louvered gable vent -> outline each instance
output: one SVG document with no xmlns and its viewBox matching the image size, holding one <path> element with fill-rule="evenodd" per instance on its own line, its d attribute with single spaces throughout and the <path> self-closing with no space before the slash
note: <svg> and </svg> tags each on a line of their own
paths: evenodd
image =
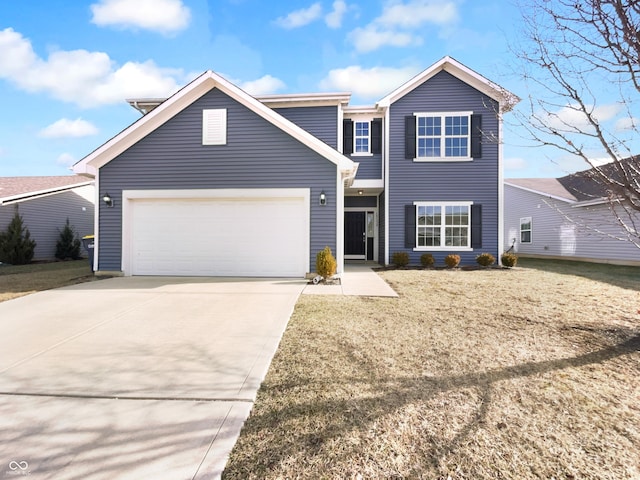
<svg viewBox="0 0 640 480">
<path fill-rule="evenodd" d="M 227 109 L 205 109 L 203 112 L 203 145 L 226 145 L 227 115 Z"/>
</svg>

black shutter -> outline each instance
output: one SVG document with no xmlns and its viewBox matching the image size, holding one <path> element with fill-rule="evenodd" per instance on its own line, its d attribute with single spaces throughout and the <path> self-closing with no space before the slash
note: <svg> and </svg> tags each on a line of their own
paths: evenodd
<svg viewBox="0 0 640 480">
<path fill-rule="evenodd" d="M 412 115 L 405 117 L 405 158 L 410 159 L 416 159 L 416 117 Z"/>
<path fill-rule="evenodd" d="M 471 207 L 471 247 L 475 249 L 476 248 L 482 248 L 482 205 L 478 204 L 472 204 Z"/>
<path fill-rule="evenodd" d="M 353 153 L 353 121 L 346 118 L 343 122 L 343 154 L 348 155 Z"/>
<path fill-rule="evenodd" d="M 405 248 L 412 248 L 416 247 L 416 209 L 415 205 L 405 205 Z"/>
<path fill-rule="evenodd" d="M 373 119 L 371 122 L 371 154 L 382 154 L 382 119 Z"/>
<path fill-rule="evenodd" d="M 471 158 L 480 158 L 482 155 L 482 115 L 477 114 L 475 115 L 471 115 Z"/>
</svg>

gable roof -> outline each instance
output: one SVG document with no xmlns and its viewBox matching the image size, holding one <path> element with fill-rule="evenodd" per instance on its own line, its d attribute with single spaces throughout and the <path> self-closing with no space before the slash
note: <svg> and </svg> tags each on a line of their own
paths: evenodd
<svg viewBox="0 0 640 480">
<path fill-rule="evenodd" d="M 0 205 L 26 199 L 59 192 L 83 186 L 92 184 L 93 181 L 84 177 L 76 175 L 68 176 L 42 176 L 20 177 L 0 177 Z"/>
<path fill-rule="evenodd" d="M 471 86 L 499 103 L 503 112 L 509 111 L 520 101 L 519 97 L 467 67 L 451 57 L 445 56 L 440 60 L 377 102 L 376 106 L 381 107 L 388 107 L 396 101 L 406 95 L 441 71 L 445 71 Z"/>
<path fill-rule="evenodd" d="M 90 176 L 95 176 L 97 170 L 173 117 L 202 96 L 211 90 L 217 88 L 227 95 L 338 166 L 339 170 L 347 177 L 354 177 L 358 164 L 352 161 L 327 144 L 273 110 L 219 75 L 209 70 L 203 73 L 172 96 L 161 103 L 155 108 L 74 165 L 73 169 L 75 173 Z"/>
</svg>

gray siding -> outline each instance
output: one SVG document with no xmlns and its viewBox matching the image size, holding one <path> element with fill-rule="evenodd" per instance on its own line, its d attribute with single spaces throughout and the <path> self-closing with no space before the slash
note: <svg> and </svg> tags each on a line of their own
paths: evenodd
<svg viewBox="0 0 640 480">
<path fill-rule="evenodd" d="M 404 237 L 404 206 L 417 201 L 469 201 L 482 205 L 482 247 L 472 252 L 438 251 L 433 253 L 437 263 L 442 264 L 444 256 L 450 253 L 460 253 L 463 264 L 475 264 L 475 256 L 483 251 L 498 256 L 498 177 L 499 169 L 497 140 L 499 127 L 496 102 L 446 72 L 442 71 L 391 105 L 390 110 L 389 191 L 389 256 L 398 250 L 409 253 L 412 264 L 418 264 L 421 253 L 405 248 Z M 405 159 L 404 134 L 405 116 L 428 111 L 435 112 L 471 111 L 482 116 L 482 157 L 469 162 L 414 162 L 410 159 Z"/>
<path fill-rule="evenodd" d="M 94 233 L 94 204 L 86 198 L 93 197 L 93 186 L 86 186 L 50 195 L 30 199 L 18 203 L 0 206 L 0 230 L 4 231 L 14 216 L 16 205 L 31 236 L 37 243 L 34 253 L 34 260 L 50 260 L 55 259 L 55 251 L 60 232 L 64 228 L 67 217 L 79 238 Z M 86 256 L 86 252 L 82 249 L 81 254 Z"/>
<path fill-rule="evenodd" d="M 338 120 L 338 111 L 336 106 L 324 106 L 322 107 L 304 107 L 276 108 L 274 110 L 289 120 L 307 131 L 332 147 L 337 149 Z"/>
<path fill-rule="evenodd" d="M 336 252 L 336 166 L 332 163 L 215 88 L 99 170 L 101 194 L 108 191 L 115 200 L 115 208 L 106 208 L 101 203 L 100 218 L 99 270 L 121 270 L 122 204 L 121 191 L 128 189 L 202 189 L 225 188 L 310 188 L 311 197 L 310 268 L 314 267 L 316 252 L 328 245 Z M 227 108 L 227 145 L 202 146 L 202 109 Z M 317 199 L 323 189 L 327 196 L 327 206 L 319 206 Z"/>
<path fill-rule="evenodd" d="M 349 155 L 349 158 L 353 161 L 359 163 L 358 170 L 356 176 L 356 180 L 377 180 L 382 179 L 382 154 L 375 154 L 373 155 Z"/>
<path fill-rule="evenodd" d="M 515 252 L 525 255 L 535 255 L 604 262 L 635 263 L 640 262 L 640 250 L 630 242 L 616 239 L 626 237 L 625 233 L 618 223 L 607 204 L 572 208 L 568 202 L 552 199 L 547 196 L 524 190 L 505 184 L 505 247 L 509 247 L 516 238 Z M 520 219 L 524 217 L 532 217 L 532 243 L 520 243 Z"/>
</svg>

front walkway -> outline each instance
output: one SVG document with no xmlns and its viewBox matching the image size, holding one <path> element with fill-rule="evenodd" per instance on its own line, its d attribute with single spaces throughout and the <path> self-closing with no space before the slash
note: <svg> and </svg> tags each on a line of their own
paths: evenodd
<svg viewBox="0 0 640 480">
<path fill-rule="evenodd" d="M 345 264 L 345 270 L 340 276 L 340 284 L 332 285 L 328 285 L 320 284 L 316 285 L 310 284 L 304 288 L 303 294 L 317 295 L 336 295 L 359 296 L 394 297 L 398 297 L 398 295 L 378 274 L 373 271 L 370 265 L 362 264 Z"/>
</svg>

